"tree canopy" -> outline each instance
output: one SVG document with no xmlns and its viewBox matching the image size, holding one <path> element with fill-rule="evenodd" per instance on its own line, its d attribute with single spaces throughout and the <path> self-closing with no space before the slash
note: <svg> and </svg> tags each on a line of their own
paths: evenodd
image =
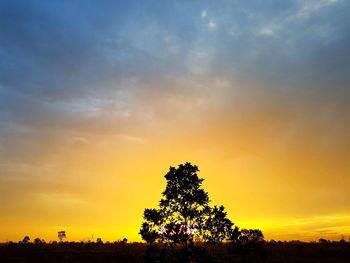
<svg viewBox="0 0 350 263">
<path fill-rule="evenodd" d="M 166 182 L 166 186 L 157 209 L 144 209 L 144 221 L 141 227 L 140 233 L 143 239 L 150 244 L 158 241 L 173 244 L 180 244 L 187 245 L 193 242 L 195 237 L 203 241 L 217 243 L 237 237 L 238 227 L 233 228 L 234 224 L 227 217 L 227 213 L 223 206 L 218 206 L 210 207 L 208 194 L 202 187 L 203 179 L 198 177 L 197 173 L 199 170 L 197 166 L 188 162 L 184 164 L 180 164 L 177 168 L 171 167 L 165 176 Z"/>
</svg>

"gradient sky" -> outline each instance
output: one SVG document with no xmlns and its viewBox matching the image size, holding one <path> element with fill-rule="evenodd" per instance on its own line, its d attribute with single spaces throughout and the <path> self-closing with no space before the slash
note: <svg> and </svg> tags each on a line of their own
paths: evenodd
<svg viewBox="0 0 350 263">
<path fill-rule="evenodd" d="M 156 206 L 165 186 L 164 175 L 170 166 L 189 161 L 198 165 L 213 204 L 223 204 L 229 212 L 229 218 L 239 226 L 262 229 L 267 239 L 287 239 L 316 240 L 320 237 L 339 240 L 342 235 L 350 236 L 350 87 L 350 1 L 343 0 L 161 1 L 26 1 L 0 0 L 0 241 L 19 240 L 25 235 L 52 240 L 57 239 L 57 231 L 66 229 L 68 240 L 88 240 L 93 235 L 104 240 L 115 240 L 126 237 L 130 240 L 140 240 L 138 234 L 144 208 Z"/>
</svg>

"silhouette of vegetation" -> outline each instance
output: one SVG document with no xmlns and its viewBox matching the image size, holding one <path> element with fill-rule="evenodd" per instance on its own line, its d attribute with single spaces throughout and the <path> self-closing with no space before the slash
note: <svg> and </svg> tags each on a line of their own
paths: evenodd
<svg viewBox="0 0 350 263">
<path fill-rule="evenodd" d="M 52 241 L 47 243 L 35 244 L 30 241 L 24 245 L 21 240 L 19 243 L 11 242 L 0 244 L 0 262 L 9 263 L 31 262 L 58 263 L 84 263 L 88 262 L 95 263 L 103 262 L 105 263 L 126 262 L 130 263 L 151 262 L 164 262 L 168 263 L 175 262 L 215 262 L 219 263 L 234 262 L 241 263 L 245 262 L 254 263 L 265 262 L 278 263 L 345 263 L 350 262 L 350 242 L 339 241 L 337 242 L 332 241 L 324 243 L 315 242 L 309 243 L 294 241 L 287 242 L 275 241 L 246 244 L 225 242 L 220 245 L 209 243 L 199 243 L 194 247 L 191 254 L 182 248 L 172 249 L 168 246 L 157 244 L 152 247 L 144 243 L 106 242 L 102 244 L 95 242 L 62 242 Z M 237 251 L 233 249 L 233 247 L 247 246 L 251 246 L 247 253 L 243 256 L 241 251 Z M 254 244 L 258 245 L 256 248 Z"/>
<path fill-rule="evenodd" d="M 260 231 L 262 230 L 254 229 L 242 229 L 240 232 L 240 236 L 238 237 L 240 242 L 245 243 L 260 242 L 264 240 L 264 237 L 262 232 Z"/>
<path fill-rule="evenodd" d="M 208 194 L 202 187 L 202 183 L 204 179 L 198 177 L 197 173 L 199 170 L 197 166 L 188 162 L 177 167 L 179 168 L 171 167 L 165 177 L 167 182 L 165 190 L 162 194 L 162 199 L 160 200 L 158 209 L 145 209 L 144 214 L 144 221 L 141 227 L 140 233 L 142 237 L 147 243 L 152 244 L 155 242 L 160 242 L 172 245 L 181 245 L 187 248 L 193 246 L 194 238 L 207 242 L 219 243 L 225 240 L 229 240 L 234 236 L 232 228 L 234 224 L 227 218 L 227 214 L 223 206 L 219 206 L 210 207 Z"/>
<path fill-rule="evenodd" d="M 144 209 L 144 221 L 139 232 L 146 243 L 131 243 L 125 238 L 112 242 L 107 241 L 104 243 L 101 238 L 84 242 L 64 242 L 66 231 L 58 231 L 58 237 L 61 242 L 53 241 L 46 243 L 43 239 L 35 238 L 32 242 L 29 236 L 25 236 L 22 241 L 16 243 L 11 241 L 5 244 L 0 244 L 0 262 L 140 262 L 214 262 L 218 263 L 233 262 L 282 262 L 286 263 L 295 262 L 342 263 L 349 262 L 350 256 L 350 242 L 346 242 L 344 235 L 338 243 L 321 238 L 316 242 L 307 243 L 299 241 L 282 242 L 278 241 L 265 241 L 262 231 L 258 229 L 240 229 L 229 219 L 223 206 L 210 206 L 208 193 L 202 187 L 203 179 L 198 177 L 199 168 L 190 163 L 180 164 L 177 168 L 171 167 L 165 177 L 167 183 L 158 207 Z"/>
<path fill-rule="evenodd" d="M 35 238 L 34 240 L 34 244 L 39 245 L 46 243 L 45 242 L 45 240 L 39 238 Z"/>
<path fill-rule="evenodd" d="M 29 236 L 25 236 L 22 241 L 22 244 L 28 244 L 30 241 L 30 237 Z"/>
<path fill-rule="evenodd" d="M 226 241 L 237 246 L 233 249 L 243 251 L 244 257 L 251 251 L 252 243 L 258 243 L 263 241 L 263 233 L 259 230 L 246 230 L 240 231 L 238 227 L 228 218 L 224 206 L 210 206 L 208 193 L 203 189 L 202 184 L 204 179 L 198 177 L 199 170 L 197 166 L 188 162 L 184 164 L 180 164 L 177 168 L 171 167 L 165 176 L 166 182 L 166 186 L 159 204 L 158 208 L 146 208 L 144 211 L 144 219 L 139 233 L 149 246 L 146 252 L 146 261 L 149 262 L 155 261 L 166 262 L 175 258 L 179 261 L 171 261 L 174 262 L 201 262 L 205 259 L 210 260 L 204 245 L 202 244 L 221 244 Z M 197 247 L 196 243 L 202 245 Z M 243 245 L 245 242 L 250 245 Z"/>
<path fill-rule="evenodd" d="M 232 228 L 234 224 L 227 218 L 227 214 L 225 211 L 223 206 L 219 207 L 215 206 L 212 208 L 209 207 L 207 213 L 208 215 L 205 222 L 203 226 L 203 239 L 208 241 L 212 243 L 220 243 L 226 240 L 234 240 L 239 237 L 239 232 L 237 238 L 234 233 L 237 233 L 239 227 Z"/>
<path fill-rule="evenodd" d="M 320 238 L 319 241 L 319 243 L 324 244 L 330 243 L 330 241 L 322 238 Z"/>
<path fill-rule="evenodd" d="M 61 243 L 65 237 L 66 239 L 66 232 L 64 231 L 59 231 L 58 234 L 58 238 L 60 241 Z"/>
</svg>

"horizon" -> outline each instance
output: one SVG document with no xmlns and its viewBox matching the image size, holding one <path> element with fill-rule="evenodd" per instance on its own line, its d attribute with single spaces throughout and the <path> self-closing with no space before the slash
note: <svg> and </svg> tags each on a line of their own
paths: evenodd
<svg viewBox="0 0 350 263">
<path fill-rule="evenodd" d="M 266 240 L 289 240 L 316 241 L 321 238 L 335 240 L 350 236 L 350 197 L 347 193 L 350 183 L 350 89 L 350 1 L 341 0 L 257 1 L 190 1 L 104 1 L 22 1 L 0 0 L 0 158 L 0 242 L 23 240 L 24 236 L 49 240 L 57 240 L 57 231 L 66 230 L 68 240 L 79 241 L 93 235 L 105 241 L 126 238 L 131 242 L 141 241 L 139 233 L 144 208 L 157 206 L 165 185 L 164 176 L 168 168 L 188 161 L 198 166 L 212 205 L 223 205 L 228 212 L 228 218 L 240 228 L 262 229 Z"/>
</svg>

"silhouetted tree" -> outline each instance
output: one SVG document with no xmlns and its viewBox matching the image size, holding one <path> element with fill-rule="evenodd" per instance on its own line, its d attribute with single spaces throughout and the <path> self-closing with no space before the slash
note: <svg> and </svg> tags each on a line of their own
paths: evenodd
<svg viewBox="0 0 350 263">
<path fill-rule="evenodd" d="M 258 229 L 242 229 L 240 234 L 239 239 L 242 243 L 245 243 L 260 242 L 264 240 L 264 237 L 262 231 Z"/>
<path fill-rule="evenodd" d="M 26 244 L 30 242 L 30 237 L 29 236 L 25 236 L 22 241 L 23 244 Z"/>
<path fill-rule="evenodd" d="M 204 231 L 203 232 L 204 239 L 212 243 L 219 243 L 225 240 L 229 240 L 229 239 L 233 238 L 234 230 L 232 228 L 234 224 L 227 218 L 227 212 L 225 212 L 225 210 L 223 206 L 219 207 L 215 206 L 212 208 L 208 208 L 208 216 L 203 227 Z"/>
<path fill-rule="evenodd" d="M 239 242 L 239 238 L 241 234 L 241 232 L 237 226 L 235 226 L 230 233 L 230 241 L 234 242 L 232 243 L 237 243 Z"/>
<path fill-rule="evenodd" d="M 43 244 L 46 242 L 44 240 L 39 238 L 35 238 L 33 243 L 37 245 Z"/>
<path fill-rule="evenodd" d="M 327 244 L 331 242 L 330 241 L 322 238 L 320 238 L 319 241 L 319 243 L 323 244 Z"/>
<path fill-rule="evenodd" d="M 193 244 L 194 236 L 200 236 L 202 240 L 206 241 L 219 242 L 228 239 L 232 236 L 232 228 L 233 224 L 228 218 L 223 206 L 210 208 L 208 193 L 202 189 L 202 183 L 204 179 L 199 178 L 197 174 L 199 170 L 197 166 L 187 162 L 178 166 L 179 168 L 171 167 L 165 177 L 167 181 L 165 190 L 162 194 L 162 199 L 160 200 L 158 209 L 145 209 L 144 214 L 144 221 L 141 227 L 140 233 L 142 237 L 146 242 L 151 244 L 157 241 L 173 244 L 181 244 L 187 246 Z"/>
<path fill-rule="evenodd" d="M 58 234 L 58 238 L 60 241 L 61 243 L 65 237 L 66 239 L 66 232 L 64 231 L 59 231 Z"/>
</svg>

